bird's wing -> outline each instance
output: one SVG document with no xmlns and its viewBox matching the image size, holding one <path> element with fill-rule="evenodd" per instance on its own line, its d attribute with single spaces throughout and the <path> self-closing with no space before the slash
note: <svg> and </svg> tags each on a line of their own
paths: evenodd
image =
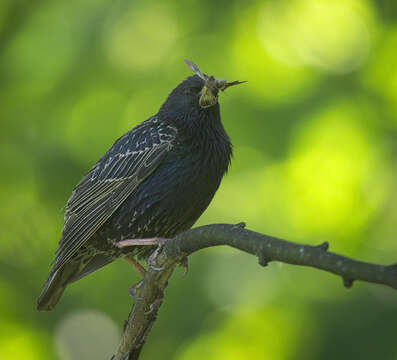
<svg viewBox="0 0 397 360">
<path fill-rule="evenodd" d="M 146 178 L 157 168 L 171 148 L 176 135 L 176 129 L 170 126 L 153 125 L 144 123 L 117 140 L 105 155 L 86 175 L 75 188 L 67 204 L 65 214 L 65 222 L 62 236 L 58 246 L 53 272 L 62 267 L 73 255 L 104 223 L 130 195 L 134 193 L 141 182 Z"/>
</svg>

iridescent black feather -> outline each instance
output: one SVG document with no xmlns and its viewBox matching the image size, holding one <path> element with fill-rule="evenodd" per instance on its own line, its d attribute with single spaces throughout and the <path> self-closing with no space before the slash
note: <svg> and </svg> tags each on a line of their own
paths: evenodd
<svg viewBox="0 0 397 360">
<path fill-rule="evenodd" d="M 157 114 L 142 123 L 118 139 L 102 158 L 95 164 L 74 189 L 66 207 L 64 228 L 52 270 L 38 302 L 38 310 L 51 310 L 58 301 L 67 284 L 77 280 L 127 253 L 146 258 L 154 248 L 141 246 L 121 250 L 114 244 L 126 238 L 172 237 L 190 228 L 208 206 L 229 166 L 232 152 L 232 146 L 220 120 L 219 104 L 203 109 L 199 104 L 200 95 L 206 82 L 196 75 L 188 78 L 173 90 Z"/>
</svg>

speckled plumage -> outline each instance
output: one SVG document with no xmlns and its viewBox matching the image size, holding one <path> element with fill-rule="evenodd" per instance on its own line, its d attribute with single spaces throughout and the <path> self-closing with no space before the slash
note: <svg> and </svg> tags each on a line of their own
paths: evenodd
<svg viewBox="0 0 397 360">
<path fill-rule="evenodd" d="M 199 104 L 199 95 L 205 83 L 199 76 L 195 75 L 186 79 L 173 90 L 157 114 L 137 126 L 118 139 L 102 158 L 96 163 L 75 188 L 66 206 L 64 227 L 52 270 L 39 299 L 38 310 L 50 310 L 57 302 L 67 284 L 73 282 L 128 253 L 144 259 L 153 251 L 152 247 L 138 246 L 120 249 L 115 244 L 123 239 L 161 237 L 169 238 L 190 228 L 208 206 L 229 166 L 232 150 L 230 141 L 221 123 L 219 103 L 203 109 Z"/>
</svg>

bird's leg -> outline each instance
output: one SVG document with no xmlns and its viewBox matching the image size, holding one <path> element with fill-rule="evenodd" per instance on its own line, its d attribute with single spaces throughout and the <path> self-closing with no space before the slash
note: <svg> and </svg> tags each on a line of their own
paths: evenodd
<svg viewBox="0 0 397 360">
<path fill-rule="evenodd" d="M 146 270 L 138 261 L 134 259 L 132 255 L 127 255 L 126 254 L 125 259 L 140 272 L 140 274 L 144 276 L 146 272 Z M 137 295 L 137 293 L 143 282 L 143 278 L 142 280 L 130 287 L 128 290 L 131 296 L 134 300 L 139 300 L 139 298 Z"/>
<path fill-rule="evenodd" d="M 120 241 L 115 244 L 118 248 L 122 248 L 132 246 L 149 246 L 158 245 L 158 247 L 150 256 L 147 261 L 147 263 L 151 269 L 159 271 L 163 269 L 154 266 L 154 260 L 158 253 L 162 247 L 168 240 L 167 238 L 154 237 L 152 238 L 128 239 Z M 135 259 L 126 257 L 128 261 L 134 265 L 143 275 L 146 271 L 139 263 L 139 269 L 136 263 Z M 145 272 L 142 272 L 142 268 L 143 270 Z"/>
<path fill-rule="evenodd" d="M 120 248 L 131 246 L 144 246 L 157 245 L 161 246 L 165 244 L 165 242 L 169 239 L 157 237 L 152 238 L 132 239 L 128 239 L 117 242 L 115 245 Z"/>
<path fill-rule="evenodd" d="M 146 272 L 146 269 L 131 255 L 126 255 L 125 258 L 129 263 L 133 266 L 144 276 Z M 137 295 L 137 293 L 143 282 L 143 278 L 142 280 L 130 287 L 128 290 L 132 298 L 139 301 L 139 297 Z"/>
<path fill-rule="evenodd" d="M 146 269 L 131 255 L 126 255 L 125 258 L 126 260 L 140 272 L 140 274 L 144 276 L 146 272 Z"/>
</svg>

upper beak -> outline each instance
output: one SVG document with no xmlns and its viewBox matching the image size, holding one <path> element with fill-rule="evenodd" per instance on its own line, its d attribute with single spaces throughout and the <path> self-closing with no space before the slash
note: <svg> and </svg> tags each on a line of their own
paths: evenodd
<svg viewBox="0 0 397 360">
<path fill-rule="evenodd" d="M 229 87 L 245 83 L 248 81 L 234 81 L 232 82 L 226 82 L 222 88 L 219 90 L 224 91 Z"/>
</svg>

